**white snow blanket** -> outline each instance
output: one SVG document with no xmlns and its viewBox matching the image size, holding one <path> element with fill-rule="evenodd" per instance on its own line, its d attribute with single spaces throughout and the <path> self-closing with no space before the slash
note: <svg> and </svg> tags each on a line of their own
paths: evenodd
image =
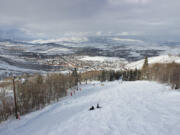
<svg viewBox="0 0 180 135">
<path fill-rule="evenodd" d="M 103 84 L 96 82 L 94 86 L 92 83 L 85 85 L 81 85 L 82 91 L 77 91 L 75 96 L 69 96 L 63 99 L 59 102 L 48 106 L 42 110 L 34 112 L 24 116 L 22 116 L 20 120 L 11 119 L 7 121 L 0 124 L 0 135 L 180 135 L 180 92 L 172 90 L 168 86 L 152 82 L 145 81 L 125 82 L 122 83 L 118 81 L 113 82 L 107 82 Z M 102 108 L 89 111 L 88 110 L 93 104 L 95 107 L 98 102 Z"/>
</svg>

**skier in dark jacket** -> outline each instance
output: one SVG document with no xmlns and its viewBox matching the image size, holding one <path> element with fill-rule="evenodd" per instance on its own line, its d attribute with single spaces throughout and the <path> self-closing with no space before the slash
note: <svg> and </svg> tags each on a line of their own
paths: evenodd
<svg viewBox="0 0 180 135">
<path fill-rule="evenodd" d="M 98 109 L 101 108 L 98 103 L 96 108 Z"/>
<path fill-rule="evenodd" d="M 93 105 L 89 110 L 90 111 L 94 110 L 95 109 Z"/>
</svg>

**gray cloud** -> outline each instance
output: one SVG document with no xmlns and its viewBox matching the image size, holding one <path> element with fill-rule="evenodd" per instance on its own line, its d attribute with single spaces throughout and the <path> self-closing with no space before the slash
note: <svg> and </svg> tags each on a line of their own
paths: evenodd
<svg viewBox="0 0 180 135">
<path fill-rule="evenodd" d="M 179 35 L 180 33 L 177 29 L 179 29 L 180 17 L 179 19 L 180 5 L 180 0 L 114 0 L 0 0 L 0 25 L 5 26 L 13 26 L 23 30 L 24 31 L 30 33 L 35 33 L 38 35 L 56 36 L 63 33 L 72 32 L 76 32 L 101 31 L 108 32 L 110 31 L 119 33 L 123 32 L 132 33 L 140 33 L 148 36 L 151 35 L 169 37 L 173 35 Z"/>
</svg>

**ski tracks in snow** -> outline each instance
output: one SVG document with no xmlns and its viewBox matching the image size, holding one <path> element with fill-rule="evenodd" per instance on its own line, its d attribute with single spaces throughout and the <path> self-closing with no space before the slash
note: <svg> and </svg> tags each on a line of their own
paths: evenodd
<svg viewBox="0 0 180 135">
<path fill-rule="evenodd" d="M 96 83 L 95 87 L 92 83 L 87 85 L 82 85 L 82 91 L 76 92 L 76 95 L 64 98 L 59 102 L 52 105 L 48 106 L 42 110 L 32 113 L 22 117 L 20 121 L 11 120 L 5 123 L 8 125 L 8 132 L 5 128 L 4 124 L 0 125 L 0 135 L 10 135 L 13 133 L 20 135 L 75 135 L 122 135 L 179 135 L 180 131 L 180 92 L 169 90 L 171 89 L 167 86 L 153 82 L 144 81 L 128 82 L 119 83 L 118 80 L 114 82 L 106 82 L 101 85 L 101 83 Z M 97 102 L 103 108 L 99 109 L 96 108 L 94 111 L 88 111 L 89 107 L 93 105 L 96 107 Z"/>
</svg>

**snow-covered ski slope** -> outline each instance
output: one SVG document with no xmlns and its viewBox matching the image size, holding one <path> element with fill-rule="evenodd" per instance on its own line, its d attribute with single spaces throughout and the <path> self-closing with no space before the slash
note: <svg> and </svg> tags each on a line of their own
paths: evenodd
<svg viewBox="0 0 180 135">
<path fill-rule="evenodd" d="M 168 86 L 160 84 L 153 82 L 144 81 L 126 82 L 121 83 L 118 81 L 113 82 L 108 82 L 104 83 L 104 86 L 97 82 L 93 86 L 93 82 L 87 85 L 81 85 L 82 91 L 77 91 L 75 96 L 69 96 L 63 99 L 59 102 L 48 106 L 42 110 L 31 113 L 22 117 L 21 116 L 21 120 L 10 120 L 1 124 L 0 125 L 0 135 L 180 135 L 180 92 L 172 90 Z M 87 111 L 92 105 L 96 105 L 98 102 L 102 108 L 100 109 L 96 109 L 93 111 Z"/>
</svg>

